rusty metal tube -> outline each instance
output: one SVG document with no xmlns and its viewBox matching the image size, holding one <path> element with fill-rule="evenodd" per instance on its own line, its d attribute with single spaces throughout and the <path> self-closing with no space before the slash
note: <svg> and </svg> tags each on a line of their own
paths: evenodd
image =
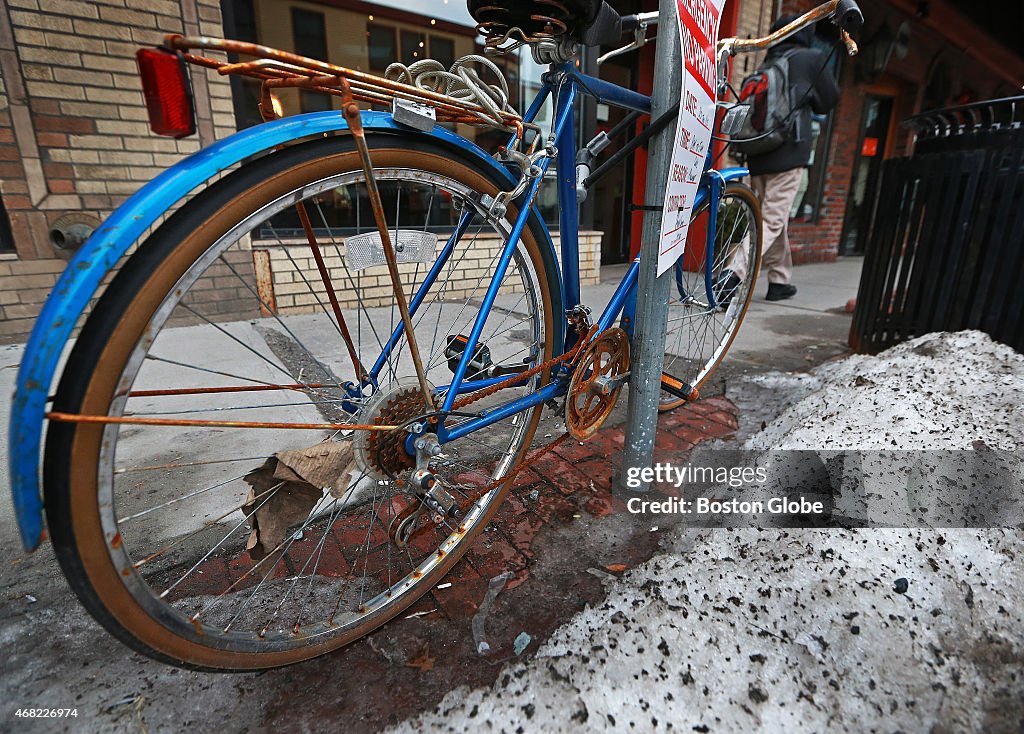
<svg viewBox="0 0 1024 734">
<path fill-rule="evenodd" d="M 361 119 L 361 111 L 351 98 L 344 105 L 344 113 L 361 159 L 371 206 L 380 237 L 396 302 L 398 306 L 411 357 L 427 411 L 431 411 L 435 409 L 431 395 L 431 389 L 427 380 L 415 334 L 411 315 L 398 270 L 398 265 L 380 195 L 373 172 L 373 166 Z"/>
<path fill-rule="evenodd" d="M 250 422 L 153 418 L 70 414 L 59 412 L 51 412 L 46 414 L 47 419 L 54 422 L 106 425 L 110 424 L 123 425 L 138 425 L 172 427 L 212 427 L 246 429 L 305 430 L 325 430 L 329 431 L 350 430 L 384 432 L 397 430 L 402 426 L 331 423 L 307 423 Z"/>
</svg>

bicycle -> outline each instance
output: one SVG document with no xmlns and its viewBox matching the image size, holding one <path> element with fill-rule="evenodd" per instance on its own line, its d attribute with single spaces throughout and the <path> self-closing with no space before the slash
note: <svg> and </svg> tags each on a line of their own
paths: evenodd
<svg viewBox="0 0 1024 734">
<path fill-rule="evenodd" d="M 47 526 L 63 572 L 86 609 L 115 637 L 158 660 L 199 670 L 245 670 L 287 665 L 335 650 L 389 621 L 442 580 L 494 516 L 522 467 L 570 436 L 586 439 L 606 420 L 628 375 L 639 258 L 633 262 L 604 312 L 593 322 L 579 295 L 577 197 L 597 173 L 575 149 L 574 102 L 585 93 L 643 116 L 650 113 L 650 98 L 580 73 L 574 64 L 576 41 L 635 33 L 638 46 L 655 17 L 583 13 L 597 2 L 546 2 L 568 13 L 556 18 L 486 16 L 502 3 L 485 4 L 481 28 L 493 46 L 525 44 L 550 63 L 541 92 L 522 118 L 508 109 L 499 92 L 471 99 L 372 76 L 252 44 L 177 36 L 139 58 L 156 131 L 174 136 L 191 133 L 186 62 L 259 79 L 265 123 L 220 142 L 166 171 L 123 205 L 76 255 L 45 306 L 25 352 L 11 419 L 12 485 L 23 541 L 30 551 L 44 538 L 39 483 L 40 437 L 47 426 L 42 466 Z M 750 301 L 760 256 L 760 212 L 741 167 L 715 171 L 709 155 L 691 219 L 707 219 L 703 252 L 678 261 L 663 385 L 665 410 L 695 398 L 732 343 Z M 850 0 L 833 0 L 765 40 L 719 42 L 718 59 L 771 45 L 819 18 L 837 17 L 846 39 L 860 12 Z M 281 119 L 275 89 L 297 87 L 341 96 L 343 109 Z M 559 174 L 561 265 L 534 202 L 552 163 Z M 436 122 L 485 124 L 511 133 L 499 161 Z M 47 391 L 75 325 L 107 274 L 137 242 L 83 324 L 51 400 Z M 543 408 L 562 398 L 567 434 L 545 447 L 531 448 Z M 275 254 L 289 286 L 272 294 L 253 273 L 259 253 Z M 725 293 L 719 277 L 737 247 L 748 251 L 748 280 Z M 225 63 L 193 53 L 205 49 L 250 55 L 255 61 Z M 550 131 L 533 124 L 549 96 L 556 107 Z M 359 110 L 356 101 L 393 105 L 391 113 Z M 470 87 L 480 78 L 456 73 Z"/>
</svg>

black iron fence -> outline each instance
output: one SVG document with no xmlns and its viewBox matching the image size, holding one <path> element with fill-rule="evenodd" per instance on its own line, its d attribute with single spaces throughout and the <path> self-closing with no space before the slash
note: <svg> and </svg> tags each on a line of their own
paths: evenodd
<svg viewBox="0 0 1024 734">
<path fill-rule="evenodd" d="M 917 136 L 913 156 L 887 161 L 873 197 L 873 212 L 850 342 L 856 351 L 873 353 L 928 332 L 979 329 L 1018 350 L 1024 352 L 1024 96 L 923 114 L 906 122 Z"/>
</svg>

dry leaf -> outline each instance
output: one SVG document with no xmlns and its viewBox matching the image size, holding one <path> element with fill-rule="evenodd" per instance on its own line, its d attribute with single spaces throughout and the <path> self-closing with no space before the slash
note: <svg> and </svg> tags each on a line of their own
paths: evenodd
<svg viewBox="0 0 1024 734">
<path fill-rule="evenodd" d="M 287 537 L 289 528 L 303 521 L 322 498 L 324 487 L 334 490 L 335 485 L 347 485 L 347 477 L 353 463 L 353 451 L 350 441 L 323 441 L 305 449 L 280 452 L 268 459 L 257 469 L 246 475 L 245 480 L 251 487 L 246 503 L 241 507 L 253 527 L 246 547 L 252 559 L 259 561 L 278 550 Z M 261 566 L 268 570 L 274 567 L 274 562 L 269 561 Z"/>
<path fill-rule="evenodd" d="M 407 663 L 407 667 L 415 668 L 422 672 L 426 672 L 433 669 L 436 658 L 429 655 L 429 643 L 426 643 L 422 652 L 418 656 Z"/>
</svg>

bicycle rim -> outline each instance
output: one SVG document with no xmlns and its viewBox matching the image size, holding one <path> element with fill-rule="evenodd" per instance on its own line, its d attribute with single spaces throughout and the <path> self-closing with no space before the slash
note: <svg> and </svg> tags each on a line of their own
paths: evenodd
<svg viewBox="0 0 1024 734">
<path fill-rule="evenodd" d="M 704 386 L 723 360 L 738 332 L 750 302 L 760 264 L 761 219 L 757 199 L 749 188 L 740 184 L 729 184 L 718 202 L 716 235 L 710 267 L 716 306 L 710 306 L 705 278 L 710 250 L 704 242 L 698 250 L 692 240 L 676 268 L 676 281 L 672 287 L 668 312 L 664 371 L 681 382 L 698 389 Z M 737 250 L 743 250 L 748 265 L 746 277 L 734 285 L 726 282 L 730 263 L 737 255 Z M 660 410 L 671 410 L 685 402 L 679 397 L 662 392 L 659 406 Z M 708 222 L 708 204 L 694 215 L 692 226 Z"/>
<path fill-rule="evenodd" d="M 228 439 L 228 429 L 186 424 L 176 438 L 164 426 L 77 427 L 73 458 L 95 455 L 95 510 L 101 533 L 83 555 L 106 553 L 107 559 L 85 562 L 103 610 L 116 616 L 124 640 L 125 610 L 134 605 L 153 623 L 133 626 L 127 634 L 146 651 L 202 667 L 241 668 L 283 664 L 324 652 L 365 633 L 410 604 L 446 572 L 494 511 L 504 492 L 496 489 L 480 498 L 461 519 L 430 526 L 409 544 L 396 545 L 392 533 L 395 520 L 410 504 L 406 467 L 397 442 L 377 442 L 369 460 L 385 463 L 378 480 L 362 465 L 319 497 L 305 496 L 297 515 L 256 555 L 245 545 L 277 499 L 297 503 L 292 486 L 275 479 L 262 487 L 247 481 L 268 456 L 349 440 L 344 431 L 246 430 L 244 439 Z M 297 201 L 305 202 L 331 273 L 348 285 L 336 288 L 361 364 L 372 365 L 399 321 L 378 263 L 354 271 L 346 239 L 374 230 L 361 202 L 363 186 L 350 154 L 344 170 L 282 188 L 281 180 L 308 175 L 286 171 L 271 179 L 274 193 L 239 217 L 229 204 L 202 226 L 225 231 L 171 280 L 163 262 L 145 282 L 162 281 L 164 294 L 136 334 L 100 413 L 113 417 L 328 424 L 406 421 L 426 411 L 409 386 L 411 367 L 403 337 L 378 373 L 377 383 L 354 394 L 348 383 L 359 383 L 318 275 L 298 260 L 305 241 L 287 226 Z M 396 247 L 409 232 L 446 234 L 462 212 L 474 211 L 476 225 L 456 247 L 415 318 L 430 381 L 442 388 L 452 377 L 444 347 L 449 337 L 468 332 L 489 279 L 488 263 L 509 231 L 508 221 L 494 219 L 478 204 L 481 180 L 440 156 L 417 157 L 417 167 L 388 165 L 387 161 L 410 160 L 408 151 L 375 151 L 376 173 L 396 225 Z M 536 365 L 552 356 L 550 275 L 530 236 L 517 250 L 496 309 L 483 336 L 494 364 Z M 521 414 L 485 433 L 445 446 L 445 457 L 433 468 L 454 496 L 472 497 L 472 490 L 506 474 L 524 454 L 536 425 L 534 414 Z M 279 250 L 275 263 L 294 265 L 290 304 L 290 314 L 270 308 L 257 283 L 248 282 L 239 263 L 260 247 Z M 218 310 L 230 288 L 239 299 L 247 294 L 263 318 L 250 322 L 219 318 Z M 420 282 L 429 263 L 403 265 L 407 294 Z M 119 589 L 93 583 L 102 565 L 119 570 Z M 542 377 L 494 397 L 491 404 L 537 388 Z M 94 379 L 79 409 L 92 413 L 100 393 Z M 180 394 L 214 385 L 244 392 Z M 207 301 L 201 286 L 212 282 L 221 299 Z M 179 346 L 192 343 L 202 352 L 190 358 Z M 145 287 L 127 299 L 136 305 Z M 90 541 L 78 538 L 78 556 Z M 167 389 L 179 393 L 168 403 Z M 281 510 L 277 523 L 290 520 Z"/>
</svg>

